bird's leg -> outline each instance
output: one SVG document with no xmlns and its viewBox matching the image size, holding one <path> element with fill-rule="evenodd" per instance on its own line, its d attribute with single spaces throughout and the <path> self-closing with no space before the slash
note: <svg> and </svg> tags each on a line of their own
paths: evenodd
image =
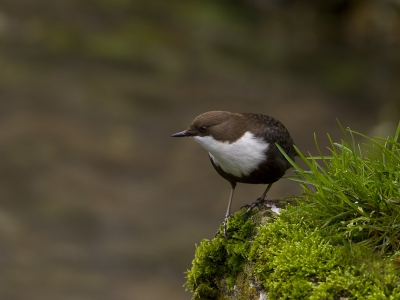
<svg viewBox="0 0 400 300">
<path fill-rule="evenodd" d="M 228 219 L 228 218 L 233 216 L 231 213 L 231 207 L 234 191 L 236 186 L 236 182 L 231 182 L 231 190 L 229 198 L 228 206 L 227 210 L 223 223 L 223 231 L 225 239 L 228 239 L 226 233 L 226 227 Z M 220 232 L 218 229 L 218 233 L 217 231 L 216 235 Z"/>
<path fill-rule="evenodd" d="M 260 197 L 254 202 L 253 203 L 242 206 L 241 208 L 247 207 L 248 208 L 246 212 L 242 214 L 242 216 L 246 215 L 256 207 L 258 207 L 260 210 L 263 204 L 264 204 L 266 195 L 270 188 L 271 188 L 272 184 L 273 183 L 270 183 L 265 190 L 261 197 Z"/>
<path fill-rule="evenodd" d="M 226 231 L 226 227 L 228 219 L 228 218 L 232 216 L 231 211 L 231 205 L 233 196 L 236 183 L 231 183 L 232 186 L 229 198 L 228 206 L 227 211 L 223 222 L 224 236 L 226 240 L 227 238 Z"/>
</svg>

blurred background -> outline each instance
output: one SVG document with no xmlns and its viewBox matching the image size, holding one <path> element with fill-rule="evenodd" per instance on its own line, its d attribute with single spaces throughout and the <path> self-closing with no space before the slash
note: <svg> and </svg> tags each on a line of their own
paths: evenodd
<svg viewBox="0 0 400 300">
<path fill-rule="evenodd" d="M 301 151 L 315 153 L 313 133 L 317 134 L 322 148 L 327 146 L 326 132 L 339 141 L 341 134 L 336 118 L 345 126 L 372 136 L 393 134 L 400 115 L 400 2 L 396 0 L 377 1 L 315 0 L 186 1 L 76 0 L 5 0 L 0 5 L 0 299 L 83 299 L 142 299 L 190 299 L 191 295 L 182 286 L 185 281 L 184 271 L 190 268 L 196 244 L 203 238 L 212 238 L 225 214 L 230 186 L 214 171 L 204 150 L 191 139 L 171 139 L 170 134 L 186 129 L 194 117 L 208 110 L 222 110 L 268 114 L 284 122 Z M 233 204 L 233 210 L 256 199 L 263 192 L 264 186 L 238 185 Z M 280 198 L 300 193 L 299 185 L 283 178 L 269 192 L 270 198 Z"/>
</svg>

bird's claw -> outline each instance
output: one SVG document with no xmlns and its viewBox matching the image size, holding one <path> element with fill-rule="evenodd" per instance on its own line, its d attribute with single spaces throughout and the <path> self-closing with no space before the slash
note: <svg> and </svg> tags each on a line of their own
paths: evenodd
<svg viewBox="0 0 400 300">
<path fill-rule="evenodd" d="M 223 228 L 223 234 L 226 240 L 228 240 L 227 233 L 227 224 L 229 217 L 233 217 L 233 215 L 231 214 L 227 214 L 224 219 L 223 224 L 222 222 Z M 220 231 L 219 229 L 215 235 L 215 238 L 220 232 Z"/>
<path fill-rule="evenodd" d="M 263 205 L 264 205 L 265 201 L 265 199 L 263 199 L 260 197 L 261 198 L 256 198 L 258 199 L 254 202 L 250 204 L 243 205 L 241 208 L 249 208 L 241 215 L 242 217 L 246 215 L 250 212 L 256 207 L 258 207 L 259 210 L 261 210 Z"/>
</svg>

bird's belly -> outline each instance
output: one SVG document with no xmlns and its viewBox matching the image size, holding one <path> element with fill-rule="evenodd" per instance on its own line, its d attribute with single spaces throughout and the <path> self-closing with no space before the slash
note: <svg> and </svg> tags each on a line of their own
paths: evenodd
<svg viewBox="0 0 400 300">
<path fill-rule="evenodd" d="M 195 140 L 201 144 L 209 153 L 214 164 L 225 172 L 239 178 L 247 176 L 257 169 L 260 164 L 267 160 L 266 153 L 270 145 L 263 140 L 256 138 L 251 132 L 247 132 L 239 139 L 232 143 L 218 141 L 210 137 L 195 137 Z"/>
<path fill-rule="evenodd" d="M 258 166 L 258 161 L 262 162 L 264 160 L 253 159 L 248 156 L 243 157 L 243 156 L 239 157 L 231 156 L 229 158 L 216 155 L 209 153 L 210 156 L 215 165 L 221 168 L 224 172 L 232 175 L 236 177 L 242 177 L 247 176 L 253 172 Z"/>
</svg>

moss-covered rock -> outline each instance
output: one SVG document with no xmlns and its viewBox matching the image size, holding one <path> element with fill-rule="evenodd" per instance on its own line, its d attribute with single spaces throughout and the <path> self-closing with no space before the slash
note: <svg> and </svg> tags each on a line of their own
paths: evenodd
<svg viewBox="0 0 400 300">
<path fill-rule="evenodd" d="M 192 269 L 187 272 L 186 288 L 193 292 L 193 299 L 359 299 L 400 299 L 399 272 L 391 260 L 360 246 L 350 247 L 342 242 L 338 236 L 324 236 L 324 232 L 313 226 L 299 211 L 290 206 L 279 215 L 272 217 L 270 210 L 266 209 L 245 218 L 241 217 L 241 211 L 228 221 L 229 240 L 225 240 L 221 234 L 212 240 L 203 240 L 197 248 Z"/>
<path fill-rule="evenodd" d="M 220 233 L 212 240 L 203 239 L 197 247 L 192 269 L 187 272 L 187 281 L 186 285 L 189 290 L 193 291 L 193 299 L 222 299 L 230 294 L 233 290 L 239 274 L 244 270 L 244 266 L 250 251 L 252 237 L 254 234 L 257 222 L 252 221 L 252 217 L 242 218 L 239 211 L 234 217 L 229 219 L 227 232 L 230 238 L 227 241 Z M 243 282 L 243 273 L 241 279 Z"/>
</svg>

